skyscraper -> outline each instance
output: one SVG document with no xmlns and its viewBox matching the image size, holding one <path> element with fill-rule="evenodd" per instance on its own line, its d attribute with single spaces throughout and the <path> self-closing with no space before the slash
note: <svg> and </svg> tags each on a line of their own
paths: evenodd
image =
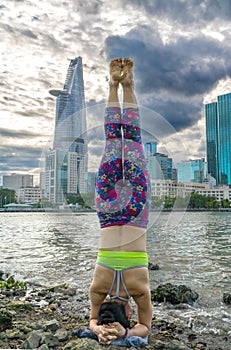
<svg viewBox="0 0 231 350">
<path fill-rule="evenodd" d="M 218 103 L 214 102 L 205 105 L 206 121 L 206 136 L 207 154 L 208 174 L 215 178 L 217 183 L 219 183 L 218 178 L 219 180 L 219 170 L 218 165 L 219 167 L 218 154 L 218 127 L 217 108 L 217 104 Z"/>
<path fill-rule="evenodd" d="M 51 94 L 56 97 L 56 112 L 55 127 L 53 143 L 53 149 L 47 152 L 45 164 L 46 178 L 46 192 L 49 200 L 55 203 L 60 203 L 64 202 L 65 198 L 68 194 L 74 194 L 85 193 L 87 189 L 87 169 L 88 165 L 87 146 L 86 121 L 85 101 L 82 62 L 82 58 L 78 57 L 71 60 L 68 69 L 64 85 L 63 90 L 50 90 Z"/>
<path fill-rule="evenodd" d="M 227 184 L 231 185 L 231 117 L 231 93 L 226 94 L 218 96 L 217 102 L 210 103 L 205 105 L 206 123 L 206 133 L 207 151 L 208 173 L 212 176 L 216 178 L 217 184 Z"/>
<path fill-rule="evenodd" d="M 197 159 L 193 160 L 183 161 L 177 164 L 177 180 L 180 182 L 189 182 L 202 183 L 204 179 L 206 176 L 206 166 L 204 158 L 200 158 L 202 159 Z"/>
</svg>

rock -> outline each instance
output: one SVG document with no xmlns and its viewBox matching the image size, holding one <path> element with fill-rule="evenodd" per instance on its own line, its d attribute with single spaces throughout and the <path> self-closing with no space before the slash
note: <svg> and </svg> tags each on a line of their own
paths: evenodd
<svg viewBox="0 0 231 350">
<path fill-rule="evenodd" d="M 24 325 L 19 328 L 21 332 L 24 332 L 22 333 L 27 334 L 31 332 L 32 330 L 32 328 Z"/>
<path fill-rule="evenodd" d="M 12 318 L 13 318 L 11 313 L 5 310 L 0 310 L 0 333 L 12 327 Z"/>
<path fill-rule="evenodd" d="M 55 334 L 56 337 L 58 338 L 60 342 L 66 341 L 68 338 L 68 333 L 67 331 L 62 329 L 58 329 L 56 333 Z"/>
<path fill-rule="evenodd" d="M 168 284 L 158 286 L 157 288 L 151 291 L 151 297 L 152 301 L 161 302 L 169 302 L 175 305 L 175 304 L 186 303 L 192 305 L 198 298 L 198 293 L 183 285 L 173 285 L 170 283 L 166 283 Z"/>
<path fill-rule="evenodd" d="M 40 332 L 32 331 L 29 336 L 21 345 L 21 349 L 33 349 L 38 348 L 41 343 L 42 339 L 42 334 Z"/>
<path fill-rule="evenodd" d="M 5 289 L 1 292 L 7 297 L 12 297 L 14 295 L 14 291 L 13 290 Z"/>
<path fill-rule="evenodd" d="M 49 347 L 45 344 L 42 345 L 42 346 L 37 349 L 39 350 L 49 350 Z"/>
<path fill-rule="evenodd" d="M 206 343 L 198 343 L 198 345 L 197 343 L 195 348 L 198 349 L 205 349 L 206 347 Z"/>
<path fill-rule="evenodd" d="M 6 329 L 6 334 L 8 339 L 19 339 L 21 336 L 21 334 L 19 330 L 15 329 L 8 329 L 7 331 Z"/>
<path fill-rule="evenodd" d="M 3 274 L 4 276 L 4 271 L 0 270 L 0 281 L 4 281 Z"/>
<path fill-rule="evenodd" d="M 58 287 L 57 289 L 56 287 L 54 291 L 60 293 L 64 295 L 71 296 L 77 295 L 76 294 L 76 288 L 66 287 Z"/>
<path fill-rule="evenodd" d="M 33 323 L 29 326 L 34 330 L 43 330 L 43 325 L 39 323 L 35 322 L 36 323 Z"/>
<path fill-rule="evenodd" d="M 1 332 L 0 335 L 0 340 L 3 340 L 7 338 L 7 336 L 5 332 Z"/>
<path fill-rule="evenodd" d="M 158 264 L 156 264 L 149 262 L 148 267 L 149 270 L 159 270 L 160 268 Z"/>
<path fill-rule="evenodd" d="M 52 319 L 54 320 L 51 320 L 45 323 L 44 327 L 46 331 L 48 331 L 55 332 L 58 328 L 59 330 L 59 323 L 56 319 Z"/>
<path fill-rule="evenodd" d="M 24 311 L 30 311 L 34 309 L 34 307 L 31 303 L 19 301 L 18 301 L 11 303 L 11 307 L 15 310 Z"/>
<path fill-rule="evenodd" d="M 48 307 L 51 311 L 55 311 L 57 309 L 58 305 L 59 304 L 55 303 L 57 304 L 53 303 L 48 306 Z"/>
<path fill-rule="evenodd" d="M 229 304 L 230 306 L 231 302 L 231 294 L 226 292 L 223 294 L 223 301 L 225 304 Z"/>
<path fill-rule="evenodd" d="M 59 344 L 59 340 L 58 337 L 50 333 L 43 333 L 42 335 L 42 339 L 41 344 L 45 344 L 49 347 L 54 347 L 58 345 Z"/>
<path fill-rule="evenodd" d="M 161 341 L 157 340 L 155 344 L 153 349 L 156 350 L 161 350 L 165 349 L 165 343 L 164 343 Z"/>
<path fill-rule="evenodd" d="M 73 341 L 69 342 L 63 349 L 64 350 L 78 350 L 76 349 L 83 350 L 98 350 L 102 349 L 102 348 L 97 341 L 84 338 L 86 339 L 80 339 Z"/>
</svg>

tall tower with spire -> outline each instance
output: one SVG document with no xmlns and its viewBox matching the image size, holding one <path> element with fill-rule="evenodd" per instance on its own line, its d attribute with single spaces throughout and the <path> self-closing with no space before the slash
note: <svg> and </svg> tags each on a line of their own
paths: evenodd
<svg viewBox="0 0 231 350">
<path fill-rule="evenodd" d="M 86 193 L 87 183 L 88 164 L 87 147 L 87 133 L 84 87 L 82 61 L 81 56 L 71 60 L 68 68 L 63 90 L 49 90 L 50 94 L 56 97 L 56 111 L 55 126 L 53 142 L 53 149 L 48 151 L 46 155 L 45 169 L 46 175 L 46 187 L 49 200 L 54 203 L 63 203 L 69 194 L 77 194 Z"/>
</svg>

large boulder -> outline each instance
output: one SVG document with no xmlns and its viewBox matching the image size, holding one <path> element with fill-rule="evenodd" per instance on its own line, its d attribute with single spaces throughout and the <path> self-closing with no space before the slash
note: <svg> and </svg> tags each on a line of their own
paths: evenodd
<svg viewBox="0 0 231 350">
<path fill-rule="evenodd" d="M 192 290 L 188 287 L 184 285 L 174 285 L 170 283 L 166 283 L 168 284 L 161 285 L 159 286 L 155 289 L 151 291 L 151 300 L 157 302 L 168 302 L 175 305 L 175 304 L 186 303 L 190 305 L 191 305 L 197 300 L 199 296 L 198 293 Z"/>
<path fill-rule="evenodd" d="M 9 312 L 5 310 L 0 310 L 0 333 L 12 327 L 12 314 Z"/>
</svg>

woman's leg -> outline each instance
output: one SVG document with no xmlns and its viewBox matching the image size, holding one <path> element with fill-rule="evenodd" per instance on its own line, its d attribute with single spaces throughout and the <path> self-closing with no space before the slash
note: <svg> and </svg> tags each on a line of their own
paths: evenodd
<svg viewBox="0 0 231 350">
<path fill-rule="evenodd" d="M 122 143 L 121 120 L 121 110 L 118 96 L 119 80 L 122 68 L 122 59 L 116 59 L 111 61 L 110 66 L 110 72 L 111 78 L 109 86 L 109 94 L 107 106 L 105 112 L 104 126 L 105 130 L 106 143 L 104 153 L 100 165 L 96 185 L 96 207 L 101 227 L 107 226 L 113 220 L 114 212 L 118 210 L 117 195 L 115 186 L 118 181 L 122 180 L 123 175 L 122 168 Z"/>
<path fill-rule="evenodd" d="M 123 89 L 123 107 L 122 120 L 123 138 L 124 176 L 125 182 L 128 182 L 132 189 L 132 194 L 130 202 L 126 209 L 127 214 L 130 216 L 130 221 L 126 224 L 143 227 L 147 228 L 150 205 L 150 181 L 141 139 L 141 129 L 139 112 L 134 91 L 133 70 L 133 61 L 125 58 L 123 71 L 124 77 L 121 82 Z"/>
</svg>

